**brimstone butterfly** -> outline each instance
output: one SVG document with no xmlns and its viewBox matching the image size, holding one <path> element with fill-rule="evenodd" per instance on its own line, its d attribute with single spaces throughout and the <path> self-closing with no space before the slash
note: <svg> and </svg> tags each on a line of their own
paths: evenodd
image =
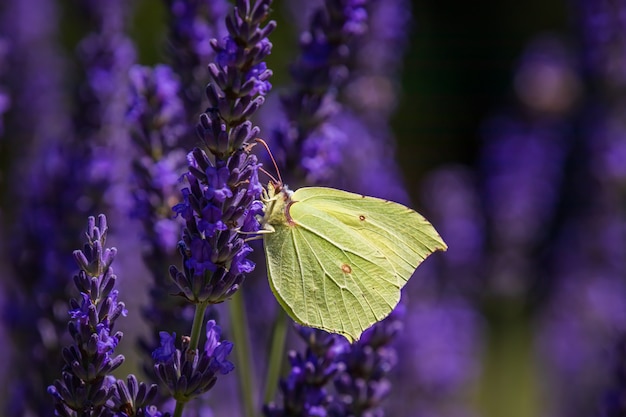
<svg viewBox="0 0 626 417">
<path fill-rule="evenodd" d="M 389 314 L 400 300 L 400 292 L 419 264 L 434 251 L 448 248 L 431 224 L 415 211 L 398 203 L 325 187 L 304 187 L 293 192 L 278 182 L 270 182 L 265 197 L 264 230 L 263 238 L 270 286 L 276 298 L 291 318 L 301 324 L 344 335 L 350 341 L 358 339 L 363 331 Z"/>
</svg>

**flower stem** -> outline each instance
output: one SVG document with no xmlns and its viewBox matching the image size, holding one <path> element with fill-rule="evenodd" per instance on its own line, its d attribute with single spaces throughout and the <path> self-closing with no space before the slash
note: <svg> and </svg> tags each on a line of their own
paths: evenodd
<svg viewBox="0 0 626 417">
<path fill-rule="evenodd" d="M 182 414 L 185 403 L 184 403 L 177 401 L 176 404 L 174 412 L 172 417 L 182 417 Z"/>
<path fill-rule="evenodd" d="M 237 366 L 235 367 L 237 372 L 240 391 L 244 408 L 244 416 L 255 416 L 255 403 L 254 394 L 256 391 L 256 380 L 254 374 L 254 370 L 251 364 L 251 352 L 248 331 L 248 325 L 242 291 L 238 291 L 228 303 L 231 319 L 234 348 L 237 359 Z"/>
<path fill-rule="evenodd" d="M 275 396 L 279 378 L 281 373 L 282 364 L 284 357 L 284 349 L 288 326 L 288 316 L 282 308 L 279 308 L 275 319 L 272 338 L 272 343 L 270 352 L 264 397 L 264 404 L 271 402 Z"/>
<path fill-rule="evenodd" d="M 193 321 L 190 339 L 190 343 L 189 348 L 190 351 L 198 348 L 199 340 L 201 331 L 203 327 L 204 322 L 204 318 L 205 312 L 208 306 L 208 303 L 200 303 L 196 304 L 196 308 Z"/>
</svg>

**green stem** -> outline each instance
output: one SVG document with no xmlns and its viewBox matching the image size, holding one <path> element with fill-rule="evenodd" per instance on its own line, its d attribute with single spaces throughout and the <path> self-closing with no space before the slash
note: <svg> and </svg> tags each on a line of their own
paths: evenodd
<svg viewBox="0 0 626 417">
<path fill-rule="evenodd" d="M 196 307 L 192 327 L 188 352 L 195 352 L 198 346 L 201 332 L 204 324 L 204 320 L 205 312 L 208 306 L 208 303 L 200 303 L 195 305 Z M 182 417 L 182 413 L 186 402 L 182 402 L 177 400 L 174 412 L 173 417 Z"/>
<path fill-rule="evenodd" d="M 233 340 L 234 348 L 237 360 L 237 365 L 235 368 L 237 372 L 240 391 L 242 398 L 244 409 L 244 415 L 251 417 L 255 415 L 255 400 L 254 396 L 256 384 L 254 374 L 254 370 L 251 364 L 251 353 L 247 320 L 242 292 L 238 291 L 228 303 L 231 320 Z"/>
<path fill-rule="evenodd" d="M 201 304 L 196 304 L 196 308 L 193 321 L 191 333 L 190 340 L 189 350 L 197 349 L 199 342 L 200 335 L 203 328 L 205 312 L 208 306 L 208 303 L 199 303 Z"/>
<path fill-rule="evenodd" d="M 173 417 L 182 417 L 182 414 L 185 403 L 179 402 L 177 401 L 174 412 Z"/>
<path fill-rule="evenodd" d="M 280 376 L 284 354 L 285 343 L 288 327 L 288 317 L 282 308 L 279 308 L 275 319 L 268 367 L 264 397 L 264 403 L 266 404 L 270 402 L 274 399 Z"/>
</svg>

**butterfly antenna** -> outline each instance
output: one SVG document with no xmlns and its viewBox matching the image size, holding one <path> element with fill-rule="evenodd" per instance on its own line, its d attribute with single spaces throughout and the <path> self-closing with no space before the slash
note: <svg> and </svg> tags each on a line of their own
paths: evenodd
<svg viewBox="0 0 626 417">
<path fill-rule="evenodd" d="M 279 183 L 277 179 L 270 173 L 268 171 L 261 167 L 259 167 L 259 170 L 265 174 L 269 177 L 271 181 L 278 184 Z"/>
<path fill-rule="evenodd" d="M 282 186 L 283 182 L 277 164 L 269 147 L 266 141 L 260 138 L 256 138 L 255 141 L 263 145 L 267 152 L 275 168 L 275 170 L 278 176 L 278 181 L 276 181 L 274 177 L 265 171 L 272 180 L 278 184 Z"/>
</svg>

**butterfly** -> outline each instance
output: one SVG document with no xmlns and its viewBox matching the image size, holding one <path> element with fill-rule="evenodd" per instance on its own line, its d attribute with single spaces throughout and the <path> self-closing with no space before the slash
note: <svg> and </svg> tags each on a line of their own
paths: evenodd
<svg viewBox="0 0 626 417">
<path fill-rule="evenodd" d="M 358 340 L 363 331 L 390 314 L 400 300 L 401 290 L 421 262 L 436 250 L 446 250 L 447 246 L 432 225 L 417 212 L 399 203 L 326 187 L 304 187 L 292 192 L 279 181 L 270 181 L 264 193 L 263 239 L 270 287 L 279 303 L 291 318 L 300 324 L 343 335 L 350 341 Z"/>
</svg>

